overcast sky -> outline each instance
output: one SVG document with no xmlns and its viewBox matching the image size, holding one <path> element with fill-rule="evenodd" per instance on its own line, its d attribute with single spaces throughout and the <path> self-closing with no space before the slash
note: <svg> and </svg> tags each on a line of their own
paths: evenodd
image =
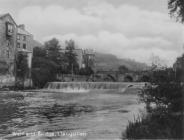
<svg viewBox="0 0 184 140">
<path fill-rule="evenodd" d="M 35 39 L 41 42 L 43 42 L 53 37 L 58 38 L 62 43 L 67 39 L 74 39 L 79 47 L 84 48 L 91 48 L 97 51 L 102 52 L 115 54 L 118 58 L 129 58 L 137 61 L 149 63 L 151 54 L 159 56 L 166 63 L 170 65 L 175 61 L 176 57 L 180 55 L 183 51 L 184 33 L 184 25 L 177 23 L 168 15 L 167 4 L 167 0 L 0 0 L 0 13 L 4 13 L 9 12 L 14 18 L 17 23 L 20 24 L 24 23 L 28 31 L 33 34 Z"/>
</svg>

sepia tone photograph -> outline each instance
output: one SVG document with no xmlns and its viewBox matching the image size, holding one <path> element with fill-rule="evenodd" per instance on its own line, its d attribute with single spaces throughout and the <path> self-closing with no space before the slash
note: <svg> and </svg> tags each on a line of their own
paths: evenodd
<svg viewBox="0 0 184 140">
<path fill-rule="evenodd" d="M 0 140 L 108 140 L 141 139 L 184 139 L 184 21 L 184 0 L 0 0 Z"/>
</svg>

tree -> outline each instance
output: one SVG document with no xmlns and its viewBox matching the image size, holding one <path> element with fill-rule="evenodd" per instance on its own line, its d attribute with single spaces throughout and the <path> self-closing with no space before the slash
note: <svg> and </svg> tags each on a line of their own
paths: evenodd
<svg viewBox="0 0 184 140">
<path fill-rule="evenodd" d="M 125 134 L 127 138 L 148 139 L 153 139 L 157 138 L 157 139 L 180 138 L 184 138 L 183 133 L 182 123 L 183 119 L 183 90 L 184 88 L 182 82 L 177 79 L 176 80 L 175 74 L 172 68 L 169 68 L 164 70 L 154 71 L 150 74 L 151 80 L 151 84 L 146 86 L 143 90 L 143 91 L 140 95 L 140 100 L 146 104 L 146 111 L 147 111 L 146 115 L 141 118 L 139 118 L 133 122 L 130 122 L 126 130 Z M 183 64 L 184 62 L 184 58 L 183 60 L 180 56 L 176 61 Z M 178 65 L 181 66 L 184 68 L 182 65 Z"/>
<path fill-rule="evenodd" d="M 17 68 L 16 72 L 17 78 L 21 80 L 22 84 L 24 83 L 25 79 L 28 74 L 29 69 L 28 66 L 27 55 L 22 53 L 18 53 L 17 57 L 16 66 L 16 70 Z"/>
<path fill-rule="evenodd" d="M 37 47 L 33 49 L 33 53 L 32 70 L 32 78 L 34 86 L 40 88 L 44 87 L 44 85 L 48 82 L 57 80 L 56 79 L 56 75 L 58 67 L 58 65 L 51 59 L 47 58 L 46 53 L 46 52 L 45 48 L 41 48 Z"/>
<path fill-rule="evenodd" d="M 85 68 L 81 68 L 79 72 L 80 75 L 90 75 L 94 74 L 94 71 L 90 68 L 92 67 L 83 67 Z"/>
<path fill-rule="evenodd" d="M 60 45 L 58 40 L 55 38 L 54 38 L 46 42 L 45 43 L 44 48 L 46 52 L 46 55 L 47 59 L 48 59 L 56 63 L 58 67 L 57 68 L 57 72 L 58 74 L 63 73 L 65 73 L 67 71 L 66 68 L 68 63 L 66 55 L 65 55 L 63 51 L 62 53 L 62 49 Z"/>
<path fill-rule="evenodd" d="M 170 15 L 173 17 L 175 17 L 177 21 L 184 23 L 184 0 L 169 0 L 168 3 L 168 7 L 170 11 Z"/>
<path fill-rule="evenodd" d="M 0 75 L 3 75 L 7 73 L 8 71 L 8 64 L 7 66 L 6 62 L 0 60 Z"/>
<path fill-rule="evenodd" d="M 59 50 L 61 50 L 61 47 L 58 40 L 55 38 L 54 38 L 50 40 L 46 42 L 45 41 L 44 48 L 46 50 L 46 54 L 47 58 L 53 61 L 59 65 L 61 65 L 61 63 L 63 59 L 63 53 Z"/>
<path fill-rule="evenodd" d="M 123 65 L 119 67 L 118 70 L 120 74 L 124 74 L 128 72 L 130 70 L 125 66 Z"/>
<path fill-rule="evenodd" d="M 78 73 L 79 69 L 79 67 L 77 61 L 77 54 L 75 52 L 76 47 L 75 49 L 76 46 L 75 43 L 73 40 L 70 40 L 65 42 L 66 43 L 66 47 L 65 56 L 67 60 L 68 63 L 67 70 L 71 73 L 75 72 L 73 73 Z"/>
<path fill-rule="evenodd" d="M 57 64 L 54 62 L 50 60 L 43 58 L 39 57 L 35 57 L 33 60 L 32 77 L 34 86 L 39 88 L 43 88 L 47 82 L 55 81 L 56 79 Z"/>
<path fill-rule="evenodd" d="M 40 47 L 35 47 L 33 50 L 33 58 L 36 57 L 41 57 L 46 58 L 46 50 L 44 48 Z"/>
<path fill-rule="evenodd" d="M 144 82 L 150 82 L 150 76 L 148 74 L 144 74 L 140 77 L 139 81 Z"/>
<path fill-rule="evenodd" d="M 183 82 L 184 80 L 184 53 L 180 58 L 179 56 L 173 66 L 175 73 L 175 77 L 177 81 L 179 81 Z"/>
<path fill-rule="evenodd" d="M 126 75 L 124 79 L 125 82 L 133 82 L 133 77 L 130 75 Z"/>
</svg>

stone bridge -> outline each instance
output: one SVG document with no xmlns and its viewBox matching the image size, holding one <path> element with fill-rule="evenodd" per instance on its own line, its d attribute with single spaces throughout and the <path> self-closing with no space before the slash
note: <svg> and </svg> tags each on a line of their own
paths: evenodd
<svg viewBox="0 0 184 140">
<path fill-rule="evenodd" d="M 139 75 L 137 75 L 134 73 L 128 73 L 122 74 L 118 72 L 120 71 L 110 71 L 100 70 L 95 73 L 96 78 L 98 76 L 105 81 L 121 82 L 129 82 L 136 81 L 138 76 Z"/>
</svg>

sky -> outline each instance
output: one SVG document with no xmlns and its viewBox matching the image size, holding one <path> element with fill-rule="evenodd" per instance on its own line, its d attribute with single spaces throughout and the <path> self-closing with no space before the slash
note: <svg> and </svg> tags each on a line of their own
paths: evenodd
<svg viewBox="0 0 184 140">
<path fill-rule="evenodd" d="M 109 53 L 113 54 L 120 58 L 128 58 L 133 60 L 150 64 L 152 61 L 153 56 L 159 57 L 162 63 L 171 66 L 178 56 L 180 56 L 184 51 L 183 45 L 184 43 L 184 25 L 175 22 L 175 20 L 170 18 L 168 9 L 167 8 L 167 0 L 0 0 L 0 13 L 10 13 L 18 24 L 25 24 L 28 31 L 33 34 L 35 39 L 43 43 L 43 42 L 55 37 L 64 45 L 65 40 L 73 39 L 78 47 L 93 49 L 98 52 Z"/>
</svg>

